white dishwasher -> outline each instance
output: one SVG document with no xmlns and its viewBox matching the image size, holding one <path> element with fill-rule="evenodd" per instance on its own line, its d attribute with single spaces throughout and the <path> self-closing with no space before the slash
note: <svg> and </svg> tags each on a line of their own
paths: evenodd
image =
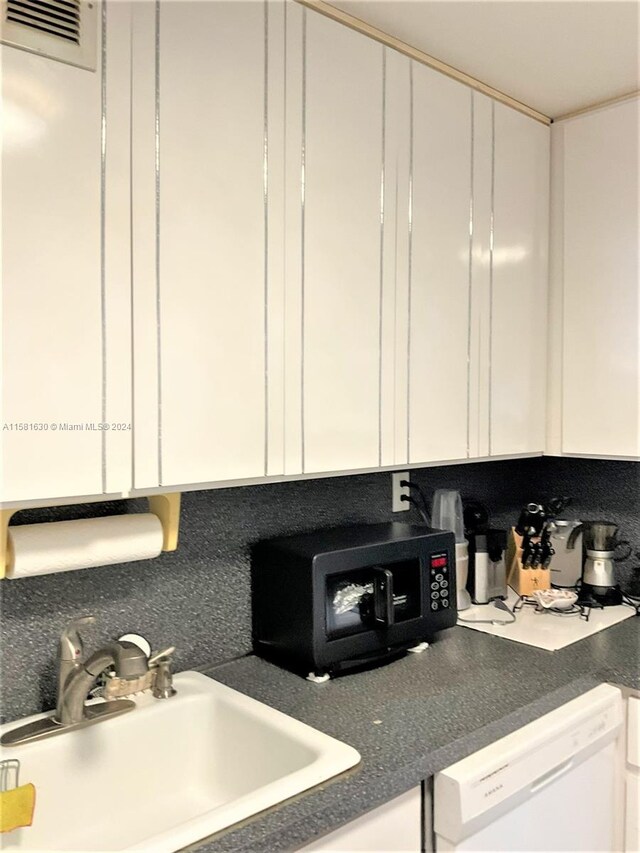
<svg viewBox="0 0 640 853">
<path fill-rule="evenodd" d="M 528 851 L 613 851 L 622 850 L 624 827 L 624 757 L 620 740 L 623 726 L 623 703 L 621 691 L 609 685 L 603 684 L 595 688 L 437 774 L 434 783 L 434 831 L 437 851 L 509 851 L 513 853 Z"/>
</svg>

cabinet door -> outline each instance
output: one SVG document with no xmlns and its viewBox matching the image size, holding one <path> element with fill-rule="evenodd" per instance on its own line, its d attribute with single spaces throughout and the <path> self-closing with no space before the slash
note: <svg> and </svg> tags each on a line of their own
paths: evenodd
<svg viewBox="0 0 640 853">
<path fill-rule="evenodd" d="M 383 46 L 320 15 L 304 11 L 302 161 L 302 274 L 303 350 L 302 354 L 303 430 L 303 470 L 309 472 L 356 469 L 378 466 L 381 456 L 381 259 L 382 229 L 381 225 L 383 142 Z"/>
<path fill-rule="evenodd" d="M 626 758 L 629 764 L 640 770 L 640 697 L 631 696 L 628 700 L 627 711 L 627 745 Z"/>
<path fill-rule="evenodd" d="M 384 150 L 383 213 L 381 332 L 381 464 L 386 466 L 408 463 L 408 388 L 409 374 L 408 341 L 409 308 L 410 176 L 411 69 L 412 60 L 391 49 L 386 49 L 384 59 L 384 115 L 385 127 Z"/>
<path fill-rule="evenodd" d="M 637 768 L 627 768 L 625 778 L 626 795 L 625 816 L 625 853 L 638 853 L 640 848 L 640 772 Z"/>
<path fill-rule="evenodd" d="M 638 246 L 638 149 L 639 103 L 638 99 L 562 123 L 558 128 L 564 137 L 564 267 L 562 373 L 562 450 L 567 453 L 639 457 L 640 453 L 640 278 Z"/>
<path fill-rule="evenodd" d="M 421 788 L 416 787 L 356 820 L 300 849 L 321 853 L 333 851 L 367 851 L 367 853 L 392 853 L 397 850 L 406 853 L 419 853 L 422 848 L 421 813 Z"/>
<path fill-rule="evenodd" d="M 131 454 L 129 191 L 129 4 L 111 4 L 101 21 L 96 73 L 8 46 L 1 46 L 4 114 L 2 149 L 2 339 L 2 433 L 0 501 L 17 501 L 94 495 L 125 490 L 130 487 Z"/>
<path fill-rule="evenodd" d="M 145 423 L 146 437 L 136 445 L 136 488 L 256 477 L 266 474 L 266 221 L 266 135 L 265 131 L 266 3 L 254 1 L 235 3 L 186 1 L 139 5 L 134 40 L 134 109 L 146 122 L 134 125 L 134 207 L 136 211 L 135 254 L 141 258 L 135 282 L 137 303 L 136 334 L 142 354 L 136 362 L 136 418 Z"/>
<path fill-rule="evenodd" d="M 545 442 L 546 334 L 547 316 L 549 165 L 549 128 L 499 103 L 494 103 L 493 243 L 490 262 L 491 268 L 490 435 L 490 455 L 516 454 L 543 451 Z"/>
<path fill-rule="evenodd" d="M 409 357 L 410 361 L 409 405 L 409 461 L 413 463 L 468 457 L 470 448 L 469 384 L 470 380 L 471 269 L 472 161 L 471 139 L 472 97 L 471 90 L 415 62 L 412 69 L 411 204 Z"/>
</svg>

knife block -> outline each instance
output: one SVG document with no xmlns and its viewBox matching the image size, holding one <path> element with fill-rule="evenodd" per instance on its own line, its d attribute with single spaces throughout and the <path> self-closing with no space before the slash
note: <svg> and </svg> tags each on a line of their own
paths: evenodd
<svg viewBox="0 0 640 853">
<path fill-rule="evenodd" d="M 520 596 L 530 596 L 538 590 L 547 590 L 551 588 L 550 569 L 536 568 L 524 568 L 522 564 L 523 548 L 522 550 L 523 537 L 516 533 L 514 528 L 511 528 L 508 538 L 506 556 L 509 586 Z"/>
</svg>

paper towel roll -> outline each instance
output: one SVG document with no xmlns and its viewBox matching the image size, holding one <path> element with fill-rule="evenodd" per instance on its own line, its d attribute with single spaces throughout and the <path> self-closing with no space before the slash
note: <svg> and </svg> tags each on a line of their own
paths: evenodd
<svg viewBox="0 0 640 853">
<path fill-rule="evenodd" d="M 162 524 L 156 515 L 149 513 L 135 514 L 15 526 L 9 527 L 9 540 L 10 560 L 7 578 L 19 578 L 153 558 L 158 556 L 162 550 L 163 534 Z"/>
</svg>

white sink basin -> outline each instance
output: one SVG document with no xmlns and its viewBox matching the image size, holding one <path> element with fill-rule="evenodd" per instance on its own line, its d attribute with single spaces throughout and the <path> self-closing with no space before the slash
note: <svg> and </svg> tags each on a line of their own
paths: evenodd
<svg viewBox="0 0 640 853">
<path fill-rule="evenodd" d="M 136 698 L 137 708 L 131 712 L 83 729 L 21 746 L 2 749 L 1 758 L 17 758 L 21 761 L 20 784 L 32 782 L 37 789 L 33 825 L 0 836 L 0 848 L 9 850 L 70 851 L 148 850 L 157 853 L 178 850 L 276 804 L 358 764 L 360 757 L 356 750 L 312 728 L 194 671 L 175 675 L 176 697 L 160 701 L 146 694 Z M 23 724 L 24 720 L 3 726 L 0 733 Z"/>
</svg>

